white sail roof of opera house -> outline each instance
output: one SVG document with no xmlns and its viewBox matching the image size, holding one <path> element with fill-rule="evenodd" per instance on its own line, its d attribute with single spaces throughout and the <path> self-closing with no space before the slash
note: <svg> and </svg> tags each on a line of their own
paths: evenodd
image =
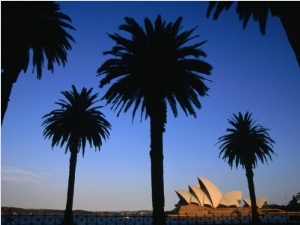
<svg viewBox="0 0 300 225">
<path fill-rule="evenodd" d="M 180 199 L 181 200 L 188 204 L 191 203 L 191 193 L 185 190 L 175 190 L 175 191 Z"/>
<path fill-rule="evenodd" d="M 198 179 L 200 186 L 203 191 L 207 196 L 210 200 L 212 204 L 212 207 L 215 208 L 218 206 L 222 198 L 222 194 L 220 190 L 214 184 L 208 180 L 202 177 L 198 177 Z"/>
<path fill-rule="evenodd" d="M 262 207 L 266 201 L 268 199 L 265 197 L 260 198 L 256 199 L 256 203 L 258 208 L 262 208 Z M 251 207 L 251 200 L 249 199 L 243 199 L 244 203 L 250 207 Z"/>
<path fill-rule="evenodd" d="M 246 205 L 251 206 L 251 201 L 248 199 L 242 199 L 242 195 L 242 191 L 237 190 L 228 192 L 224 194 L 220 191 L 218 187 L 210 181 L 202 177 L 198 177 L 199 185 L 188 185 L 189 190 L 174 190 L 180 199 L 179 203 L 188 204 L 195 204 L 201 206 L 205 206 L 209 207 L 216 208 L 220 206 L 225 206 L 229 207 L 230 206 L 239 207 L 242 200 L 243 200 Z M 257 205 L 260 209 L 268 199 L 264 197 L 257 199 Z"/>
<path fill-rule="evenodd" d="M 242 192 L 240 191 L 232 191 L 228 192 L 222 196 L 222 201 L 221 199 L 220 205 L 229 206 L 233 206 L 233 205 L 237 207 L 241 206 L 240 205 L 240 204 L 242 197 Z"/>
<path fill-rule="evenodd" d="M 212 206 L 212 204 L 208 197 L 207 196 L 200 187 L 200 185 L 189 185 L 189 190 L 192 194 L 196 196 L 197 202 L 200 205 L 207 205 Z"/>
</svg>

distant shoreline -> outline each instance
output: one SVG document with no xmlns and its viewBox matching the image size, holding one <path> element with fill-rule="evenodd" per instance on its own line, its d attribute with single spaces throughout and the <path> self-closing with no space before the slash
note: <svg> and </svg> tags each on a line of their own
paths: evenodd
<svg viewBox="0 0 300 225">
<path fill-rule="evenodd" d="M 2 206 L 1 209 L 1 213 L 2 215 L 7 213 L 9 209 L 11 209 L 13 214 L 57 214 L 55 215 L 64 214 L 65 210 L 55 209 L 40 209 L 26 208 L 12 207 Z M 73 210 L 73 213 L 77 215 L 114 215 L 118 214 L 122 215 L 124 214 L 128 215 L 132 214 L 139 215 L 152 215 L 152 210 L 135 210 L 129 211 L 131 210 L 117 211 L 92 211 L 76 209 L 77 210 Z"/>
</svg>

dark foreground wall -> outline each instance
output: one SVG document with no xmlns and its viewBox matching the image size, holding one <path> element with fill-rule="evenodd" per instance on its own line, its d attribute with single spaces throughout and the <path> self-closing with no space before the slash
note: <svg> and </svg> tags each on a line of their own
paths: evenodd
<svg viewBox="0 0 300 225">
<path fill-rule="evenodd" d="M 135 216 L 135 215 L 126 216 L 128 215 L 114 215 L 116 216 L 108 215 L 105 216 L 101 215 L 74 215 L 74 219 L 77 225 L 152 225 L 152 217 L 148 215 L 143 216 L 139 215 Z M 251 216 L 229 216 L 219 215 L 213 214 L 213 215 L 201 217 L 193 216 L 169 215 L 166 217 L 166 221 L 167 225 L 181 225 L 214 224 L 251 224 Z M 11 219 L 11 221 L 7 221 L 7 217 L 5 215 L 1 215 L 1 225 L 59 225 L 62 221 L 64 215 L 52 215 L 30 214 L 14 214 Z M 260 218 L 264 224 L 292 224 L 300 224 L 300 212 L 295 212 L 293 213 L 286 213 L 266 215 L 261 215 Z"/>
</svg>

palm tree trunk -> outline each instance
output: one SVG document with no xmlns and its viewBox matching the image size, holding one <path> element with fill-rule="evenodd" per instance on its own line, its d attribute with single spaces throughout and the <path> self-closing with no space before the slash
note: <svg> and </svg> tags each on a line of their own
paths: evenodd
<svg viewBox="0 0 300 225">
<path fill-rule="evenodd" d="M 8 71 L 3 71 L 1 74 L 1 126 L 2 126 L 4 118 L 8 105 L 9 100 L 11 93 L 13 85 L 17 80 L 20 73 L 20 71 L 18 70 L 13 70 L 15 71 L 6 72 Z"/>
<path fill-rule="evenodd" d="M 157 114 L 154 116 L 150 117 L 150 123 L 151 129 L 150 133 L 151 137 L 151 148 L 150 152 L 151 164 L 151 172 L 152 192 L 152 196 L 153 218 L 153 225 L 165 225 L 165 216 L 164 207 L 165 203 L 164 194 L 163 161 L 163 141 L 164 123 L 161 119 Z"/>
<path fill-rule="evenodd" d="M 68 189 L 67 194 L 67 198 L 66 207 L 64 215 L 64 219 L 61 224 L 64 225 L 75 225 L 75 223 L 73 219 L 73 199 L 74 195 L 75 177 L 76 168 L 77 158 L 77 150 L 71 150 L 70 162 L 69 169 Z"/>
<path fill-rule="evenodd" d="M 254 181 L 253 179 L 254 175 L 251 164 L 250 166 L 245 166 L 246 172 L 246 177 L 247 177 L 249 193 L 251 202 L 252 216 L 252 224 L 260 224 L 260 221 L 257 209 L 256 198 L 255 192 Z"/>
</svg>

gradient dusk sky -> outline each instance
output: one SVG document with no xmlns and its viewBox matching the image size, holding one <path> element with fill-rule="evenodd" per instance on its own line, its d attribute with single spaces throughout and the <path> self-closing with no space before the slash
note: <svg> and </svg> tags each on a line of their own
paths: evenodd
<svg viewBox="0 0 300 225">
<path fill-rule="evenodd" d="M 242 24 L 235 13 L 235 5 L 228 11 L 222 13 L 217 21 L 206 17 L 208 2 L 60 2 L 62 12 L 70 16 L 76 31 L 68 31 L 76 41 L 68 55 L 68 63 L 64 68 L 56 66 L 53 75 L 44 69 L 42 79 L 38 80 L 29 67 L 27 74 L 21 74 L 12 91 L 11 97 L 1 130 L 1 205 L 28 208 L 65 209 L 69 164 L 69 154 L 65 154 L 65 148 L 51 148 L 51 142 L 43 138 L 42 116 L 56 108 L 55 102 L 63 97 L 61 91 L 70 90 L 73 83 L 80 91 L 82 87 L 93 88 L 93 93 L 98 92 L 101 98 L 106 89 L 99 89 L 100 78 L 96 76 L 96 71 L 109 56 L 103 56 L 103 51 L 110 50 L 114 43 L 106 34 L 116 32 L 125 35 L 117 29 L 124 21 L 125 16 L 133 17 L 141 26 L 146 16 L 153 22 L 159 13 L 165 21 L 171 22 L 182 16 L 183 31 L 199 26 L 193 34 L 199 34 L 198 42 L 208 40 L 201 48 L 208 54 L 205 60 L 213 66 L 211 81 L 206 84 L 210 89 L 208 97 L 201 98 L 202 106 L 197 118 L 188 117 L 180 110 L 177 119 L 169 112 L 164 141 L 165 210 L 172 210 L 179 199 L 174 191 L 179 189 L 188 190 L 188 185 L 197 183 L 197 176 L 206 178 L 215 184 L 222 193 L 234 190 L 241 190 L 244 198 L 249 198 L 248 188 L 245 172 L 241 167 L 231 169 L 226 162 L 218 158 L 219 151 L 217 144 L 218 138 L 226 133 L 226 129 L 229 125 L 227 120 L 235 113 L 249 111 L 253 113 L 253 119 L 265 127 L 270 129 L 269 134 L 275 141 L 274 149 L 278 156 L 266 164 L 259 163 L 254 172 L 254 179 L 257 197 L 267 197 L 268 204 L 286 204 L 300 189 L 300 87 L 300 74 L 299 67 L 279 19 L 269 15 L 265 37 L 260 34 L 258 24 L 251 18 L 246 29 L 242 29 Z M 74 202 L 74 209 L 95 210 L 152 210 L 149 148 L 150 144 L 150 132 L 149 119 L 141 122 L 139 116 L 132 122 L 132 111 L 118 116 L 107 105 L 102 111 L 112 126 L 111 134 L 108 141 L 104 142 L 100 152 L 95 152 L 94 148 L 87 146 L 84 159 L 80 153 L 77 163 Z"/>
</svg>

